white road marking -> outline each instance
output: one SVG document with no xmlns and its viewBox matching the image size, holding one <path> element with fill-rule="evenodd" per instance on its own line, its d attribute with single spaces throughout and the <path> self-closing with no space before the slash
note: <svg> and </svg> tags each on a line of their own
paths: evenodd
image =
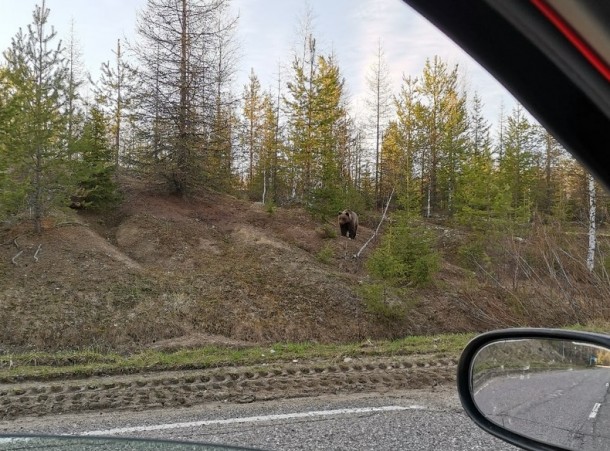
<svg viewBox="0 0 610 451">
<path fill-rule="evenodd" d="M 589 419 L 594 419 L 597 415 L 598 411 L 601 406 L 601 404 L 599 403 L 595 403 L 591 412 L 589 416 Z"/>
<path fill-rule="evenodd" d="M 238 424 L 245 423 L 271 421 L 328 416 L 347 414 L 354 414 L 397 411 L 416 410 L 421 410 L 427 407 L 416 405 L 408 406 L 392 406 L 361 408 L 354 408 L 292 413 L 236 418 L 209 420 L 205 420 L 190 422 L 162 424 L 109 429 L 105 430 L 89 431 L 74 435 L 89 436 L 103 436 L 148 431 L 164 430 L 215 425 Z"/>
<path fill-rule="evenodd" d="M 482 390 L 488 386 L 493 380 L 494 379 L 490 379 L 480 386 L 475 392 L 473 396 L 476 397 L 479 393 Z"/>
<path fill-rule="evenodd" d="M 0 437 L 0 444 L 12 444 L 17 443 L 26 442 L 30 440 L 30 438 L 22 437 Z"/>
</svg>

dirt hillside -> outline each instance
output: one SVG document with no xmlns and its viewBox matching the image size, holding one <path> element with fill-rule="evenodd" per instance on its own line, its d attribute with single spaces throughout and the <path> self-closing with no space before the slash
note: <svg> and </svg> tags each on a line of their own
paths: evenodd
<svg viewBox="0 0 610 451">
<path fill-rule="evenodd" d="M 353 256 L 373 233 L 374 224 L 362 224 L 356 241 L 339 236 L 335 223 L 320 224 L 299 208 L 278 208 L 270 210 L 265 206 L 209 191 L 188 200 L 155 191 L 134 178 L 124 182 L 125 199 L 120 208 L 110 214 L 75 213 L 48 221 L 43 235 L 31 234 L 29 224 L 5 226 L 0 232 L 0 351 L 31 349 L 49 350 L 89 348 L 127 352 L 148 347 L 185 347 L 211 343 L 259 343 L 283 341 L 312 341 L 329 342 L 398 337 L 413 334 L 471 330 L 473 325 L 456 313 L 454 304 L 462 271 L 445 264 L 439 278 L 439 288 L 410 292 L 413 307 L 407 316 L 393 321 L 368 312 L 361 298 L 360 287 L 367 278 L 364 262 L 375 242 L 356 260 Z"/>
</svg>

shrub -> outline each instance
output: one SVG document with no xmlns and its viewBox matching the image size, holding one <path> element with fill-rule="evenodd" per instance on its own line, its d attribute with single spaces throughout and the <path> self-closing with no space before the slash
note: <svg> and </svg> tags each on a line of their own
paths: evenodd
<svg viewBox="0 0 610 451">
<path fill-rule="evenodd" d="M 382 238 L 382 243 L 367 261 L 367 268 L 375 278 L 396 286 L 410 286 L 415 287 L 425 285 L 432 281 L 434 275 L 439 269 L 439 256 L 434 247 L 434 236 L 424 227 L 416 224 L 405 214 L 399 214 L 395 216 L 396 221 Z"/>
<path fill-rule="evenodd" d="M 334 253 L 332 247 L 328 245 L 326 245 L 318 252 L 317 257 L 318 261 L 319 261 L 326 264 L 330 263 Z"/>
<path fill-rule="evenodd" d="M 491 260 L 485 249 L 484 243 L 481 240 L 477 240 L 461 246 L 457 249 L 459 264 L 463 267 L 474 271 L 480 268 L 486 268 L 490 266 Z"/>
<path fill-rule="evenodd" d="M 407 309 L 405 305 L 398 301 L 393 301 L 394 289 L 383 284 L 366 284 L 362 287 L 361 294 L 365 303 L 367 312 L 388 320 L 398 320 L 403 318 L 406 314 Z"/>
<path fill-rule="evenodd" d="M 269 215 L 273 215 L 275 212 L 277 207 L 273 201 L 270 201 L 265 204 L 265 207 L 266 211 Z"/>
<path fill-rule="evenodd" d="M 337 227 L 327 223 L 318 229 L 318 235 L 323 239 L 333 239 L 337 237 L 338 236 Z"/>
</svg>

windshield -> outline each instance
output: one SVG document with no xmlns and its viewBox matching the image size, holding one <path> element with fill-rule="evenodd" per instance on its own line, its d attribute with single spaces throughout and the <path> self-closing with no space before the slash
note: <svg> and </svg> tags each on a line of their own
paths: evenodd
<svg viewBox="0 0 610 451">
<path fill-rule="evenodd" d="M 456 366 L 461 350 L 476 332 L 513 325 L 606 328 L 608 195 L 558 141 L 479 64 L 404 2 L 375 0 L 300 1 L 264 0 L 35 0 L 0 2 L 0 434 L 157 439 L 270 449 L 446 449 L 476 441 L 498 450 L 503 445 L 464 420 L 454 388 Z M 0 447 L 41 447 L 46 438 L 0 440 Z M 102 446 L 98 441 L 57 438 L 57 447 Z M 168 445 L 137 441 L 129 447 Z"/>
</svg>

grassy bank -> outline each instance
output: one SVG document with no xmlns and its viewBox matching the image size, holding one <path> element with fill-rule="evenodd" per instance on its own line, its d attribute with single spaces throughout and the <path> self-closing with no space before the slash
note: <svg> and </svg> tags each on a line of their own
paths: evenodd
<svg viewBox="0 0 610 451">
<path fill-rule="evenodd" d="M 126 356 L 87 350 L 75 352 L 7 354 L 0 355 L 0 382 L 35 380 L 70 379 L 104 375 L 134 374 L 156 371 L 167 371 L 287 363 L 295 361 L 304 362 L 323 359 L 341 361 L 346 358 L 432 354 L 442 357 L 451 356 L 456 358 L 473 334 L 444 334 L 431 336 L 414 336 L 392 341 L 369 341 L 347 344 L 279 343 L 272 346 L 237 348 L 212 346 L 173 352 L 148 351 Z"/>
</svg>

